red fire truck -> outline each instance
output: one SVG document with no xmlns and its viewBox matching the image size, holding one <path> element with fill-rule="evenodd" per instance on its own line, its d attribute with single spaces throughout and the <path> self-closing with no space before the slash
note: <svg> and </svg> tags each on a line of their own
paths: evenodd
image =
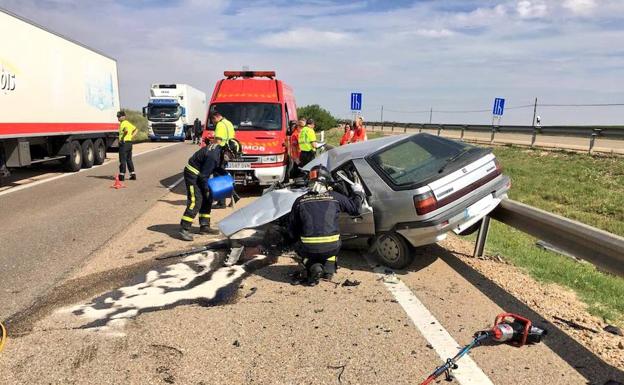
<svg viewBox="0 0 624 385">
<path fill-rule="evenodd" d="M 296 104 L 292 88 L 282 81 L 275 78 L 275 71 L 224 71 L 225 78 L 216 83 L 210 103 L 208 118 L 216 110 L 234 125 L 237 140 L 242 144 L 243 155 L 240 161 L 230 162 L 227 168 L 238 184 L 251 184 L 268 185 L 285 179 L 289 162 L 288 147 L 290 131 L 289 127 L 291 122 L 297 119 Z M 214 134 L 214 125 L 207 118 L 207 129 L 203 135 L 212 138 Z"/>
</svg>

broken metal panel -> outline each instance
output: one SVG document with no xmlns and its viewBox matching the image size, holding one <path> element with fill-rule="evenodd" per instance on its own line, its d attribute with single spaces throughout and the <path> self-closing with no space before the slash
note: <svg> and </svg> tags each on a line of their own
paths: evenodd
<svg viewBox="0 0 624 385">
<path fill-rule="evenodd" d="M 269 192 L 261 196 L 251 203 L 237 210 L 219 222 L 218 226 L 222 233 L 229 237 L 242 230 L 254 228 L 267 224 L 289 213 L 296 199 L 307 192 L 308 188 L 300 188 L 298 189 L 282 189 Z"/>
</svg>

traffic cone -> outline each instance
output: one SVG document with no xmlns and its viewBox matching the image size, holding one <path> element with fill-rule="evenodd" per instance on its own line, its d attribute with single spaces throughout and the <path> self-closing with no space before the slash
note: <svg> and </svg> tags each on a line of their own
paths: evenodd
<svg viewBox="0 0 624 385">
<path fill-rule="evenodd" d="M 110 187 L 113 188 L 118 189 L 126 187 L 121 183 L 121 181 L 119 179 L 119 174 L 116 174 L 115 176 L 115 180 L 112 186 Z"/>
</svg>

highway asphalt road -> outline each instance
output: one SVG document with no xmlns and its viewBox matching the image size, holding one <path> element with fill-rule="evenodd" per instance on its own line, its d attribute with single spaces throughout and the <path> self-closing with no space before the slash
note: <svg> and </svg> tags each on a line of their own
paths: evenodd
<svg viewBox="0 0 624 385">
<path fill-rule="evenodd" d="M 119 163 L 113 161 L 102 166 L 9 193 L 0 196 L 0 269 L 2 276 L 0 280 L 0 320 L 28 307 L 37 298 L 79 266 L 96 250 L 104 245 L 152 206 L 155 201 L 169 192 L 168 186 L 180 179 L 183 168 L 196 146 L 185 143 L 160 148 L 135 157 L 134 161 L 137 171 L 138 181 L 126 181 L 127 188 L 117 190 L 110 188 Z"/>
</svg>

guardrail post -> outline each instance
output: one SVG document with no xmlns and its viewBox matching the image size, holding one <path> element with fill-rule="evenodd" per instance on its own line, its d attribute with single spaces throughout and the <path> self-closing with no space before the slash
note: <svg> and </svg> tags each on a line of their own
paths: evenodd
<svg viewBox="0 0 624 385">
<path fill-rule="evenodd" d="M 442 129 L 443 129 L 442 125 L 439 125 L 438 128 L 437 135 L 440 136 L 441 134 Z"/>
<path fill-rule="evenodd" d="M 464 138 L 465 130 L 467 126 L 463 125 L 465 126 L 462 126 L 461 131 L 460 140 L 463 141 L 464 141 Z"/>
<path fill-rule="evenodd" d="M 492 126 L 491 135 L 490 143 L 493 143 L 495 137 L 496 129 L 497 128 L 493 127 Z"/>
<path fill-rule="evenodd" d="M 595 144 L 595 140 L 597 136 L 599 136 L 602 130 L 600 129 L 593 129 L 593 131 L 590 138 L 589 149 L 589 154 L 591 155 L 593 151 L 593 148 Z"/>
<path fill-rule="evenodd" d="M 422 133 L 423 128 L 423 124 L 420 124 L 419 131 L 419 133 Z"/>
<path fill-rule="evenodd" d="M 409 123 L 406 123 L 404 127 L 404 133 L 407 133 L 407 128 L 408 130 Z"/>
<path fill-rule="evenodd" d="M 535 144 L 536 140 L 536 137 L 538 133 L 538 129 L 534 127 L 532 135 L 530 147 L 533 148 Z"/>
<path fill-rule="evenodd" d="M 391 132 L 394 132 L 394 123 L 391 128 Z"/>
<path fill-rule="evenodd" d="M 489 232 L 490 216 L 485 216 L 482 220 L 480 227 L 478 231 L 475 247 L 473 255 L 475 257 L 482 257 L 484 253 L 485 243 L 486 245 L 487 237 Z"/>
</svg>

